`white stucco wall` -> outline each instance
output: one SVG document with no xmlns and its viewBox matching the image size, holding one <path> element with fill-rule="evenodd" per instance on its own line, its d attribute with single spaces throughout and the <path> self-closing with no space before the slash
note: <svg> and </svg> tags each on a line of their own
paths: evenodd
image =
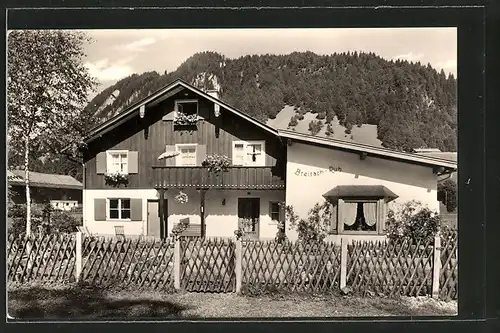
<svg viewBox="0 0 500 333">
<path fill-rule="evenodd" d="M 147 235 L 147 200 L 154 200 L 159 198 L 158 192 L 153 189 L 140 190 L 128 189 L 113 189 L 111 190 L 84 190 L 84 224 L 91 233 L 102 235 L 115 235 L 114 226 L 124 226 L 125 235 Z M 234 232 L 238 226 L 237 210 L 239 197 L 260 197 L 260 219 L 259 238 L 264 239 L 271 239 L 275 237 L 277 230 L 277 224 L 271 220 L 269 213 L 269 201 L 285 201 L 285 191 L 266 191 L 208 190 L 205 195 L 205 211 L 206 233 L 207 237 L 234 237 Z M 143 221 L 94 221 L 94 198 L 108 198 L 106 197 L 143 198 L 142 209 Z M 168 236 L 174 225 L 178 223 L 180 219 L 190 217 L 190 224 L 200 224 L 200 194 L 194 189 L 187 189 L 183 191 L 189 196 L 189 201 L 184 204 L 177 203 L 174 199 L 180 190 L 169 190 L 165 193 L 165 197 L 168 201 Z M 221 205 L 224 198 L 226 205 Z"/>
<path fill-rule="evenodd" d="M 359 159 L 359 155 L 334 149 L 303 144 L 296 142 L 287 147 L 287 155 L 286 204 L 293 206 L 296 213 L 301 217 L 306 217 L 309 210 L 317 203 L 322 203 L 325 199 L 321 196 L 334 187 L 340 185 L 384 185 L 400 197 L 389 204 L 389 208 L 396 208 L 400 204 L 412 200 L 418 200 L 431 209 L 439 212 L 439 204 L 437 200 L 437 176 L 433 173 L 432 168 L 412 164 L 372 157 L 368 157 L 364 160 Z M 286 227 L 287 237 L 292 240 L 297 238 L 296 232 Z M 332 235 L 327 240 L 335 240 L 340 237 Z M 331 172 L 330 167 L 342 170 Z"/>
</svg>

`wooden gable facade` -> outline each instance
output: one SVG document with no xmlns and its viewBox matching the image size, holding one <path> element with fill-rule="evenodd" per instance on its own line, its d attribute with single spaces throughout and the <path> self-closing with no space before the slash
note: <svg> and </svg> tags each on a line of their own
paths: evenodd
<svg viewBox="0 0 500 333">
<path fill-rule="evenodd" d="M 107 151 L 122 151 L 128 153 L 128 183 L 124 186 L 131 189 L 169 188 L 180 187 L 197 187 L 237 189 L 284 189 L 285 180 L 286 146 L 277 135 L 245 119 L 224 107 L 220 107 L 220 114 L 216 115 L 214 111 L 215 103 L 189 89 L 185 89 L 153 106 L 146 106 L 144 116 L 141 118 L 137 109 L 137 115 L 94 140 L 88 143 L 88 148 L 84 155 L 85 167 L 84 189 L 110 189 L 115 187 L 107 184 L 105 180 Z M 232 160 L 233 141 L 265 141 L 265 166 L 231 166 L 228 171 L 217 177 L 213 177 L 207 174 L 207 169 L 200 166 L 202 162 L 208 155 L 224 155 Z M 175 110 L 175 100 L 196 100 L 198 104 L 198 114 L 200 118 L 195 126 L 179 126 L 174 123 Z M 197 144 L 196 155 L 196 166 L 182 167 L 175 165 L 175 157 L 164 160 L 157 159 L 165 151 L 174 150 L 177 144 Z"/>
</svg>

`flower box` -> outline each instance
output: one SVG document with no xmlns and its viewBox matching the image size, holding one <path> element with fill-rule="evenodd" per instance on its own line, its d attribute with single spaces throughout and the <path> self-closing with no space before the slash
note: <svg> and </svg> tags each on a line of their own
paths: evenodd
<svg viewBox="0 0 500 333">
<path fill-rule="evenodd" d="M 128 185 L 129 179 L 128 180 L 128 175 L 120 173 L 109 173 L 104 175 L 104 177 L 106 185 L 115 186 L 126 185 L 124 186 Z"/>
<path fill-rule="evenodd" d="M 188 115 L 182 112 L 178 111 L 177 111 L 173 121 L 175 126 L 196 126 L 197 122 L 198 122 L 199 118 L 197 114 L 190 114 Z"/>
</svg>

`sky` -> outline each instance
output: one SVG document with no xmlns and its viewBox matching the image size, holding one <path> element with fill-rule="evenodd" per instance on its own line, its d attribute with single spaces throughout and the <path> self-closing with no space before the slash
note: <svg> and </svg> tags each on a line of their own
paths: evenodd
<svg viewBox="0 0 500 333">
<path fill-rule="evenodd" d="M 139 74 L 148 71 L 156 71 L 160 74 L 173 71 L 183 62 L 195 53 L 205 51 L 215 51 L 229 58 L 236 58 L 250 54 L 286 54 L 294 52 L 309 51 L 322 55 L 350 51 L 372 52 L 386 59 L 400 59 L 425 64 L 430 63 L 433 68 L 457 75 L 457 28 L 365 28 L 297 29 L 175 29 L 135 30 L 85 30 L 93 41 L 85 47 L 86 55 L 85 63 L 92 75 L 97 78 L 100 84 L 96 94 L 123 78 L 135 73 Z"/>
</svg>

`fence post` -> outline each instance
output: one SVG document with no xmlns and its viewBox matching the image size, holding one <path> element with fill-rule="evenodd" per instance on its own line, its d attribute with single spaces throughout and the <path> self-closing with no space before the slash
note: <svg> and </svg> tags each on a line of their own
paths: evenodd
<svg viewBox="0 0 500 333">
<path fill-rule="evenodd" d="M 236 241 L 235 258 L 235 267 L 236 287 L 236 293 L 240 293 L 241 291 L 242 279 L 242 243 L 241 239 L 237 239 Z"/>
<path fill-rule="evenodd" d="M 340 272 L 340 289 L 345 288 L 347 283 L 347 253 L 348 255 L 347 247 L 348 243 L 346 238 L 342 237 L 341 240 L 341 260 L 340 265 L 341 263 Z"/>
<path fill-rule="evenodd" d="M 438 298 L 439 296 L 440 279 L 441 263 L 441 238 L 438 234 L 438 236 L 435 236 L 434 240 L 433 263 L 433 269 L 432 292 L 432 297 L 434 298 Z"/>
<path fill-rule="evenodd" d="M 76 232 L 76 247 L 75 268 L 75 274 L 76 282 L 79 282 L 81 277 L 82 265 L 82 233 L 80 232 Z"/>
<path fill-rule="evenodd" d="M 174 288 L 177 290 L 181 289 L 180 288 L 180 266 L 181 262 L 180 253 L 180 240 L 178 239 L 174 239 Z"/>
</svg>

